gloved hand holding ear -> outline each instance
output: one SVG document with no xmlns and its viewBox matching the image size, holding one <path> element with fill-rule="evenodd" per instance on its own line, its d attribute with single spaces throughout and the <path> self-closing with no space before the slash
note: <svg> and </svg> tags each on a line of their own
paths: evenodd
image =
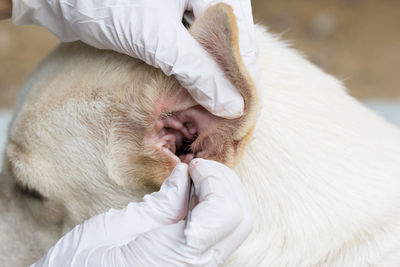
<svg viewBox="0 0 400 267">
<path fill-rule="evenodd" d="M 170 176 L 162 185 L 160 191 L 144 197 L 143 202 L 129 204 L 124 210 L 112 210 L 94 217 L 77 226 L 58 241 L 40 261 L 32 266 L 163 266 L 216 266 L 224 262 L 239 247 L 249 234 L 252 228 L 253 221 L 249 199 L 237 175 L 229 168 L 214 161 L 199 159 L 193 159 L 189 166 L 183 163 L 178 164 Z M 192 178 L 199 202 L 194 208 L 189 222 L 186 229 L 184 220 L 187 205 L 189 177 L 188 172 Z"/>
<path fill-rule="evenodd" d="M 167 75 L 174 75 L 198 103 L 215 115 L 227 118 L 236 118 L 242 115 L 244 105 L 243 100 L 238 92 L 226 78 L 217 64 L 194 39 L 181 22 L 185 11 L 191 11 L 193 15 L 185 17 L 194 19 L 202 14 L 208 6 L 221 2 L 228 4 L 233 8 L 238 23 L 240 52 L 244 62 L 257 84 L 258 78 L 257 49 L 255 40 L 254 29 L 250 0 L 227 0 L 223 1 L 205 0 L 89 0 L 56 0 L 52 1 L 34 0 L 13 0 L 12 21 L 16 24 L 35 24 L 43 26 L 55 34 L 61 41 L 66 42 L 80 40 L 92 46 L 102 49 L 109 49 L 138 58 L 155 67 L 159 68 Z"/>
</svg>

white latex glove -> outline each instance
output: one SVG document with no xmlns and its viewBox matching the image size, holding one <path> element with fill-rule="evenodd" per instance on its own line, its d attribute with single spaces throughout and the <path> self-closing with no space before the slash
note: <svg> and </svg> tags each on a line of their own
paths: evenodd
<svg viewBox="0 0 400 267">
<path fill-rule="evenodd" d="M 94 217 L 77 226 L 58 241 L 54 247 L 39 261 L 34 266 L 164 266 L 216 266 L 224 262 L 242 243 L 251 231 L 253 221 L 248 197 L 238 177 L 232 170 L 217 162 L 200 159 L 194 159 L 189 166 L 189 171 L 195 186 L 195 191 L 200 203 L 193 210 L 190 221 L 186 229 L 183 219 L 186 212 L 188 190 L 188 166 L 182 163 L 177 165 L 170 177 L 164 182 L 159 192 L 150 195 L 146 195 L 141 203 L 132 203 L 122 210 L 112 210 Z"/>
<path fill-rule="evenodd" d="M 236 118 L 243 114 L 243 100 L 239 93 L 225 77 L 222 71 L 214 61 L 193 38 L 184 27 L 181 21 L 185 10 L 193 10 L 194 17 L 198 17 L 209 5 L 219 2 L 224 2 L 232 6 L 237 17 L 240 37 L 240 49 L 246 65 L 257 84 L 258 79 L 257 48 L 255 41 L 250 0 L 228 0 L 224 1 L 202 0 L 56 0 L 49 1 L 40 0 L 13 0 L 12 21 L 16 24 L 37 24 L 45 27 L 55 34 L 61 41 L 66 42 L 80 40 L 88 44 L 101 49 L 111 49 L 140 59 L 151 65 L 161 69 L 166 75 L 174 75 L 198 103 L 215 115 L 227 118 Z"/>
</svg>

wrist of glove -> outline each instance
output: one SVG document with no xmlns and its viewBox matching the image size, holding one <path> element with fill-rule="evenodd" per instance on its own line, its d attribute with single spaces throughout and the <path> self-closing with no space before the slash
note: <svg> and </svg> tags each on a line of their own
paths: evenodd
<svg viewBox="0 0 400 267">
<path fill-rule="evenodd" d="M 242 243 L 251 231 L 253 221 L 248 197 L 237 175 L 231 170 L 225 166 L 216 162 L 200 159 L 194 159 L 189 165 L 183 164 L 178 164 L 170 176 L 162 185 L 160 191 L 144 197 L 143 202 L 129 204 L 124 210 L 112 210 L 94 217 L 77 226 L 58 241 L 56 245 L 40 260 L 33 266 L 186 266 L 190 265 L 199 266 L 216 266 L 224 262 Z M 185 229 L 185 217 L 188 195 L 189 173 L 192 178 L 199 203 L 193 209 L 190 221 Z"/>
<path fill-rule="evenodd" d="M 114 50 L 142 60 L 151 65 L 161 69 L 167 75 L 174 75 L 198 103 L 215 115 L 227 118 L 236 118 L 242 115 L 244 105 L 242 97 L 225 76 L 217 64 L 194 39 L 185 28 L 182 23 L 182 18 L 185 11 L 190 11 L 194 19 L 202 14 L 207 7 L 221 1 L 207 0 L 202 1 L 186 0 L 176 0 L 172 1 L 158 0 L 135 0 L 131 1 L 117 0 L 57 0 L 53 1 L 33 0 L 13 0 L 13 10 L 12 19 L 15 24 L 35 24 L 43 26 L 55 34 L 62 41 L 67 42 L 79 40 L 97 48 Z M 257 59 L 257 48 L 255 39 L 250 0 L 227 0 L 222 1 L 232 6 L 236 16 L 240 35 L 239 42 L 240 51 L 244 62 L 257 84 L 259 79 Z"/>
</svg>

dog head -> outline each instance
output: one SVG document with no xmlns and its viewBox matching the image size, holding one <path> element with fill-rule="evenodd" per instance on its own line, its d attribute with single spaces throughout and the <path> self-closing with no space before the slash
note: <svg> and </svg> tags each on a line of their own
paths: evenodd
<svg viewBox="0 0 400 267">
<path fill-rule="evenodd" d="M 254 85 L 241 60 L 238 45 L 238 33 L 232 9 L 225 4 L 219 4 L 208 9 L 195 23 L 191 29 L 193 36 L 214 58 L 223 69 L 227 77 L 243 96 L 245 103 L 244 115 L 240 119 L 228 120 L 216 117 L 197 104 L 175 78 L 165 76 L 162 72 L 128 56 L 109 51 L 100 51 L 80 43 L 62 44 L 41 64 L 25 86 L 22 101 L 11 127 L 6 151 L 7 171 L 19 187 L 36 192 L 52 211 L 63 209 L 63 218 L 73 225 L 95 214 L 103 212 L 111 207 L 124 207 L 128 202 L 140 200 L 143 195 L 157 189 L 179 161 L 189 161 L 195 154 L 199 157 L 216 160 L 233 167 L 237 163 L 253 131 L 257 108 L 257 96 Z"/>
</svg>

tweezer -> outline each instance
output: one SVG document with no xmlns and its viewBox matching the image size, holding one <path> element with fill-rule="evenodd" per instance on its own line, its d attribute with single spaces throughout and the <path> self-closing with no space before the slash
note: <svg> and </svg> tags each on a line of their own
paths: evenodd
<svg viewBox="0 0 400 267">
<path fill-rule="evenodd" d="M 194 185 L 192 180 L 191 177 L 189 182 L 188 189 L 188 197 L 187 208 L 186 215 L 185 228 L 187 227 L 189 220 L 190 222 L 192 210 L 191 208 L 192 206 L 192 201 L 195 189 L 194 190 Z"/>
</svg>

